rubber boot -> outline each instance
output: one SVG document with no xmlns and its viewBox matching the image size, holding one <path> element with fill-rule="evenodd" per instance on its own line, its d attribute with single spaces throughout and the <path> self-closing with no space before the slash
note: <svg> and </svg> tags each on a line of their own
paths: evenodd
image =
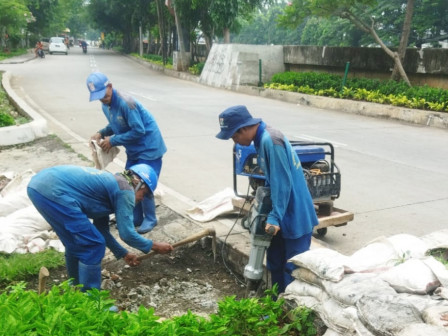
<svg viewBox="0 0 448 336">
<path fill-rule="evenodd" d="M 144 216 L 143 221 L 141 225 L 137 230 L 138 233 L 143 234 L 148 232 L 152 230 L 157 224 L 156 209 L 154 197 L 149 198 L 145 197 L 142 199 L 141 204 L 143 211 Z"/>
<path fill-rule="evenodd" d="M 91 265 L 87 265 L 79 261 L 78 267 L 79 265 L 79 283 L 83 285 L 82 292 L 93 288 L 100 290 L 101 284 L 101 264 Z"/>
<path fill-rule="evenodd" d="M 70 282 L 71 285 L 75 286 L 79 284 L 79 271 L 78 267 L 79 259 L 73 255 L 66 252 L 65 255 L 66 266 L 67 270 L 67 274 L 69 279 L 73 279 Z"/>
</svg>

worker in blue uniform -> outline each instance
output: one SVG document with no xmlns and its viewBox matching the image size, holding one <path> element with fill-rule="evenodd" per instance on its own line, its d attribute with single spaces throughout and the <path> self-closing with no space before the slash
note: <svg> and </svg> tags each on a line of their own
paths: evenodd
<svg viewBox="0 0 448 336">
<path fill-rule="evenodd" d="M 118 91 L 112 87 L 112 84 L 104 74 L 100 72 L 92 72 L 87 79 L 87 84 L 90 94 L 90 101 L 100 100 L 102 104 L 102 110 L 108 121 L 108 125 L 90 138 L 96 140 L 100 147 L 107 152 L 114 146 L 125 146 L 127 158 L 126 165 L 126 169 L 136 164 L 143 163 L 151 166 L 159 178 L 162 165 L 162 158 L 167 150 L 160 130 L 152 114 L 146 109 L 137 100 Z M 147 197 L 135 208 L 134 217 L 135 224 L 139 233 L 146 233 L 152 230 L 157 223 L 155 204 L 154 197 Z"/>
<path fill-rule="evenodd" d="M 287 285 L 293 281 L 292 272 L 296 267 L 293 263 L 287 261 L 294 256 L 310 249 L 313 227 L 317 225 L 318 221 L 311 196 L 305 180 L 301 163 L 296 153 L 292 148 L 287 138 L 279 131 L 268 126 L 259 118 L 253 118 L 245 106 L 239 105 L 227 108 L 219 116 L 219 122 L 221 130 L 215 137 L 225 140 L 232 138 L 234 142 L 248 147 L 253 141 L 257 153 L 260 167 L 264 173 L 266 186 L 270 188 L 271 193 L 272 209 L 267 217 L 266 233 L 273 227 L 275 231 L 267 252 L 267 268 L 271 272 L 272 284 L 278 284 L 278 293 L 283 293 Z"/>
<path fill-rule="evenodd" d="M 130 266 L 136 266 L 140 263 L 136 255 L 130 252 L 113 237 L 109 230 L 109 222 L 104 220 L 111 214 L 115 214 L 119 236 L 125 243 L 145 253 L 151 250 L 163 254 L 168 253 L 174 249 L 170 244 L 162 242 L 154 242 L 145 238 L 136 232 L 133 222 L 133 215 L 134 205 L 140 201 L 148 194 L 152 194 L 157 185 L 157 175 L 150 166 L 143 164 L 138 164 L 121 174 L 115 174 L 89 167 L 65 165 L 48 168 L 42 170 L 32 177 L 27 188 L 28 195 L 35 207 L 56 233 L 65 247 L 65 257 L 68 276 L 73 279 L 74 284 L 82 284 L 84 290 L 95 288 L 100 289 L 101 283 L 101 261 L 105 254 L 106 245 L 117 259 L 123 258 Z"/>
</svg>

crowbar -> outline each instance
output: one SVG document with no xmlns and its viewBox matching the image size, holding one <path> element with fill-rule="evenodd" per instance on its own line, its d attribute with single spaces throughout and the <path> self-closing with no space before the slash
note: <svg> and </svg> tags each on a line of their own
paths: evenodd
<svg viewBox="0 0 448 336">
<path fill-rule="evenodd" d="M 182 240 L 172 244 L 173 248 L 174 248 L 196 241 L 207 236 L 211 236 L 212 238 L 212 247 L 214 259 L 215 262 L 216 260 L 216 232 L 214 228 L 209 228 L 202 231 L 192 235 Z M 136 258 L 140 261 L 146 259 L 147 259 L 157 253 L 153 251 L 151 251 L 145 255 L 141 255 Z"/>
</svg>

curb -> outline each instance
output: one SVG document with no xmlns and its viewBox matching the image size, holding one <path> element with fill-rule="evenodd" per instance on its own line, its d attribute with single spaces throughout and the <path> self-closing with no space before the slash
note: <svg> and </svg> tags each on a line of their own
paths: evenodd
<svg viewBox="0 0 448 336">
<path fill-rule="evenodd" d="M 33 109 L 23 100 L 17 95 L 10 85 L 11 77 L 9 73 L 5 72 L 2 76 L 2 85 L 8 96 L 11 102 L 19 112 L 21 114 L 33 120 L 31 122 L 21 125 L 17 125 L 5 127 L 0 127 L 0 146 L 14 145 L 33 141 L 37 138 L 48 135 L 47 122 L 42 116 Z"/>
</svg>

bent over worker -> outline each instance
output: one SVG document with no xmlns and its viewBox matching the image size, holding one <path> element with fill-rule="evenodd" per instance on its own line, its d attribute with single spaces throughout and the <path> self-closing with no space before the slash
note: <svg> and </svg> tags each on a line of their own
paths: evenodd
<svg viewBox="0 0 448 336">
<path fill-rule="evenodd" d="M 108 125 L 90 138 L 96 140 L 100 147 L 107 152 L 114 146 L 124 146 L 126 150 L 127 160 L 125 168 L 128 169 L 133 165 L 143 163 L 151 166 L 159 177 L 162 165 L 162 158 L 167 150 L 159 128 L 153 115 L 136 100 L 132 97 L 125 95 L 113 88 L 107 76 L 100 72 L 92 72 L 87 79 L 87 84 L 90 94 L 90 101 L 100 100 L 102 104 L 102 110 L 108 121 Z M 155 202 L 153 197 L 145 197 L 140 204 L 136 206 L 134 216 L 135 226 L 139 226 L 137 230 L 141 234 L 151 231 L 157 223 L 157 219 L 155 211 Z"/>
<path fill-rule="evenodd" d="M 286 261 L 294 256 L 308 250 L 310 246 L 313 228 L 318 222 L 312 199 L 304 175 L 300 160 L 286 137 L 279 131 L 267 125 L 259 118 L 253 118 L 245 106 L 240 105 L 229 107 L 219 115 L 219 122 L 221 130 L 215 137 L 225 140 L 232 138 L 234 142 L 248 147 L 253 141 L 258 155 L 258 161 L 261 169 L 264 173 L 266 186 L 270 187 L 271 193 L 272 209 L 267 217 L 265 229 L 267 233 L 272 226 L 276 231 L 267 252 L 267 267 L 272 277 L 272 284 L 278 283 L 278 293 L 284 292 L 286 286 L 293 281 L 292 271 L 296 268 L 294 264 Z"/>
<path fill-rule="evenodd" d="M 109 248 L 117 259 L 124 258 L 127 264 L 134 266 L 139 264 L 137 256 L 126 249 L 113 237 L 109 230 L 108 215 L 115 213 L 119 236 L 127 244 L 145 253 L 153 250 L 158 253 L 164 254 L 174 250 L 169 243 L 154 242 L 139 235 L 135 230 L 133 223 L 133 215 L 134 205 L 143 199 L 147 194 L 151 194 L 157 185 L 157 176 L 153 169 L 147 165 L 140 164 L 133 166 L 122 174 L 114 174 L 93 168 L 68 165 L 58 166 L 44 169 L 31 178 L 27 189 L 28 195 L 35 207 L 57 234 L 65 247 L 65 257 L 68 276 L 74 280 L 74 284 L 83 284 L 83 290 L 94 288 L 100 289 L 101 283 L 101 261 L 105 254 L 105 246 Z M 93 219 L 93 223 L 88 219 Z"/>
</svg>

